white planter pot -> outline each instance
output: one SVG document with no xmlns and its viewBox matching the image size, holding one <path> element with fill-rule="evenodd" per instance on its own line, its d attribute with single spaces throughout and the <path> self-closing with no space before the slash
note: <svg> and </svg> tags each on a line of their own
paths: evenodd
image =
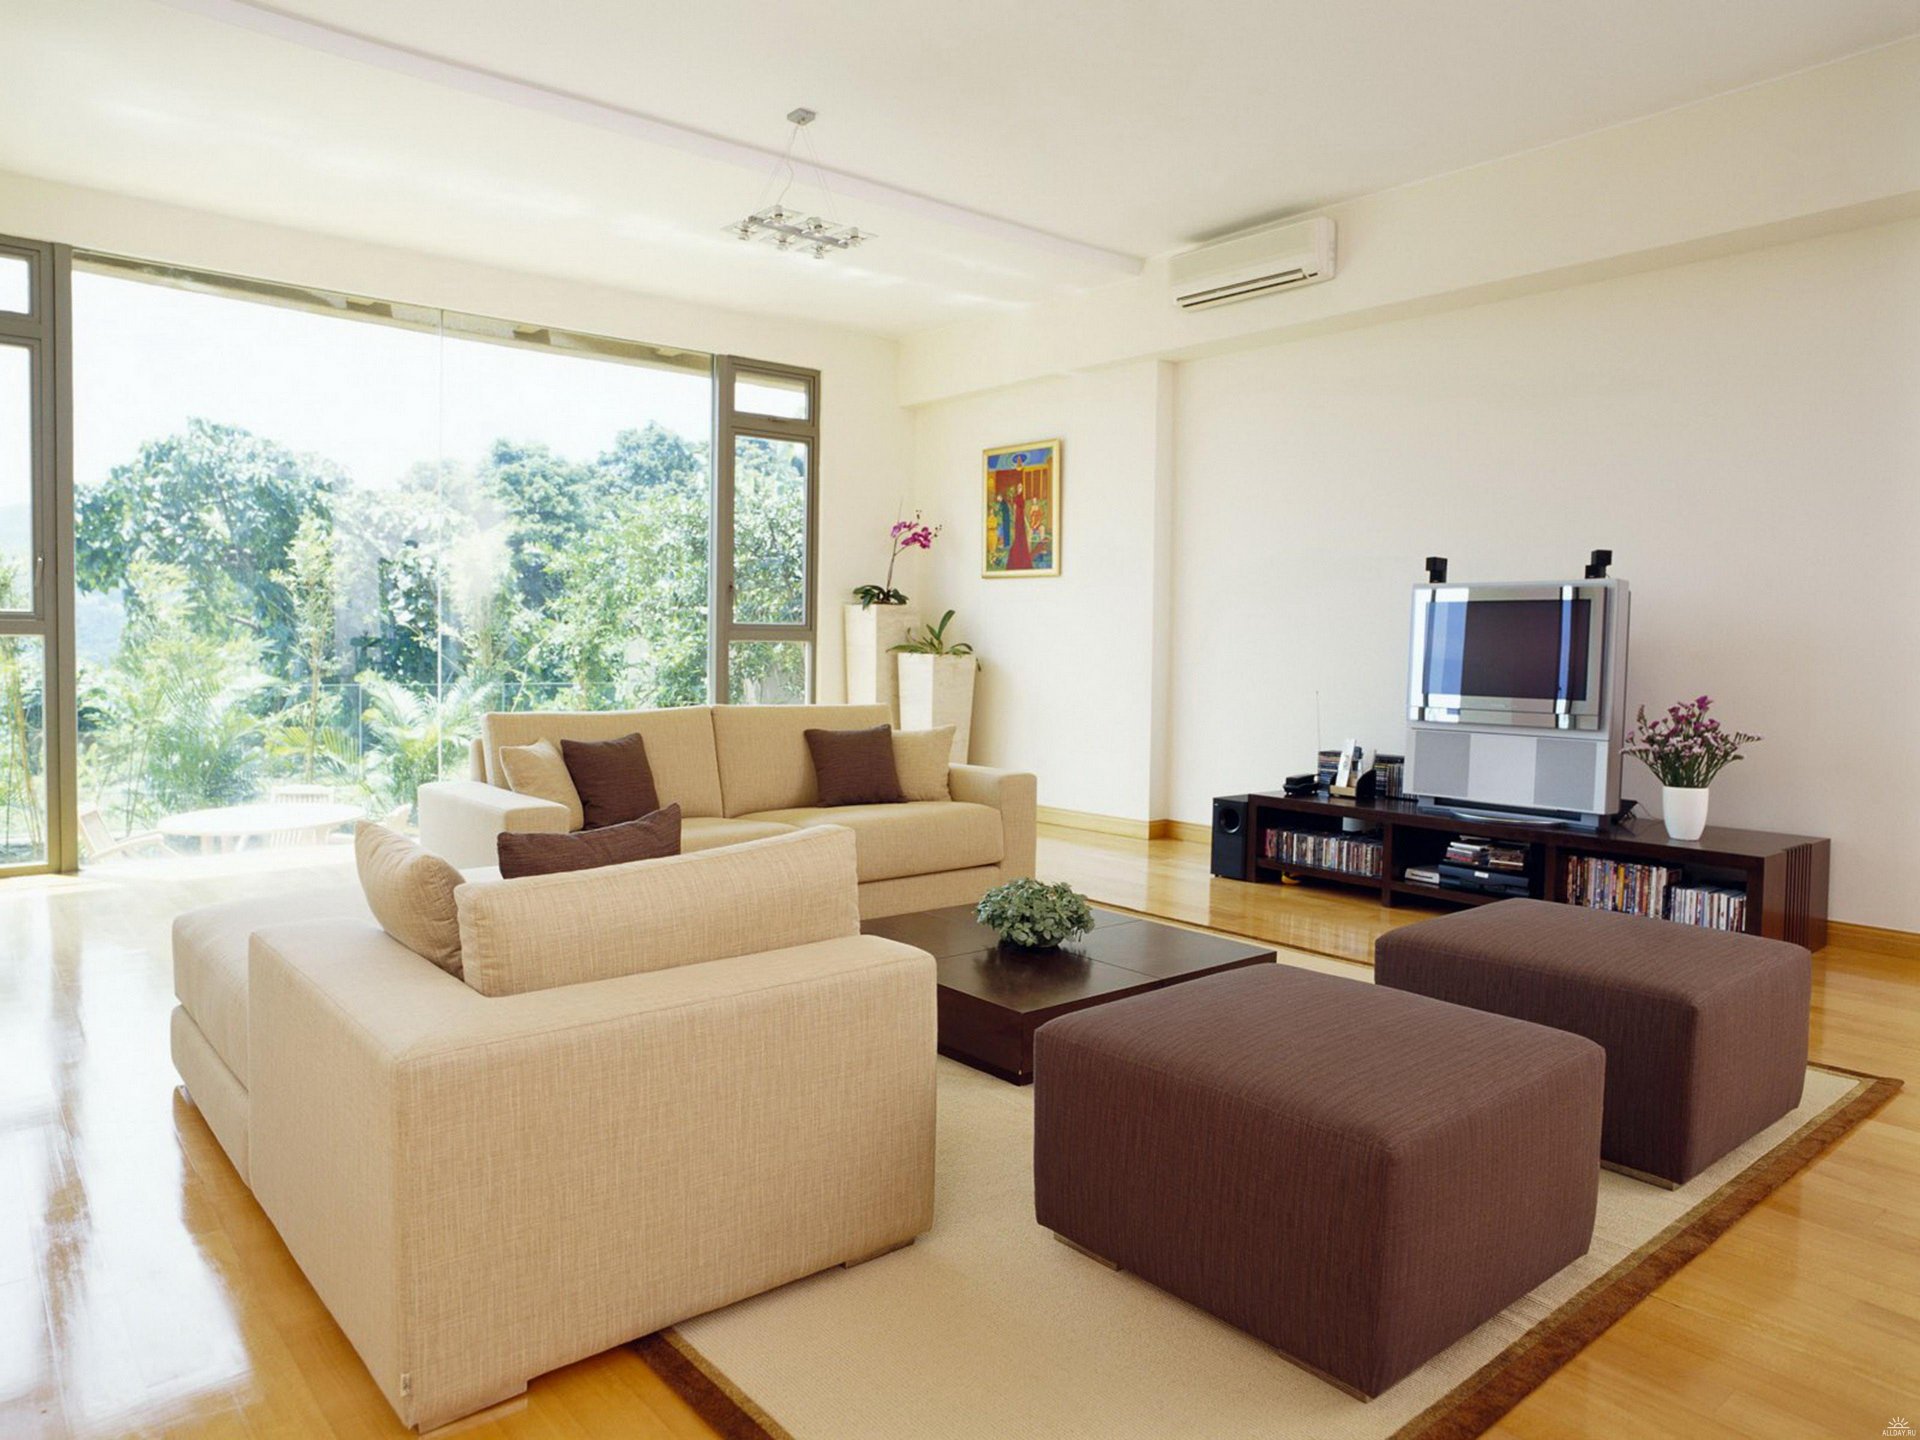
<svg viewBox="0 0 1920 1440">
<path fill-rule="evenodd" d="M 853 602 L 843 606 L 845 649 L 845 697 L 848 704 L 886 704 L 895 723 L 899 723 L 896 656 L 889 649 L 904 640 L 909 630 L 918 628 L 922 620 L 916 607 L 896 605 L 863 606 Z"/>
<path fill-rule="evenodd" d="M 1709 789 L 1662 786 L 1662 814 L 1664 825 L 1671 839 L 1685 841 L 1699 840 L 1706 826 L 1708 813 Z"/>
<path fill-rule="evenodd" d="M 925 730 L 951 724 L 955 727 L 951 752 L 952 763 L 966 763 L 969 751 L 971 716 L 977 667 L 974 658 L 908 653 L 897 655 L 900 728 L 906 730 Z"/>
</svg>

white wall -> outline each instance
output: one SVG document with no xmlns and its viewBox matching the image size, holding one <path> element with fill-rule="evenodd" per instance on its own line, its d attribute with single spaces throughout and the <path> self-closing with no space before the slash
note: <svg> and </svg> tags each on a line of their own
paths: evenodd
<svg viewBox="0 0 1920 1440">
<path fill-rule="evenodd" d="M 954 634 L 977 643 L 984 666 L 977 684 L 972 759 L 1037 770 L 1041 805 L 1144 818 L 1153 804 L 1156 703 L 1156 636 L 1167 633 L 1166 531 L 1155 523 L 1167 505 L 1169 453 L 1155 422 L 1171 402 L 1170 366 L 1153 361 L 981 395 L 916 412 L 914 431 L 914 503 L 946 532 L 898 583 L 930 618 L 955 607 Z M 983 449 L 1058 436 L 1064 443 L 1060 576 L 986 579 L 981 574 L 984 540 Z"/>
<path fill-rule="evenodd" d="M 812 367 L 822 371 L 822 410 L 818 694 L 836 701 L 844 691 L 839 599 L 872 570 L 876 553 L 884 558 L 884 535 L 907 490 L 908 416 L 895 400 L 896 343 L 863 332 L 680 302 L 676 300 L 257 223 L 0 172 L 0 233 L 142 258 L 649 342 Z M 635 243 L 635 281 L 646 277 L 645 248 Z"/>
<path fill-rule="evenodd" d="M 1155 402 L 1136 364 L 923 407 L 914 413 L 916 500 L 950 521 L 973 521 L 979 445 L 1066 433 L 1066 571 L 1066 581 L 978 582 L 951 548 L 928 595 L 961 608 L 971 637 L 1012 671 L 987 685 L 983 744 L 994 761 L 1038 768 L 1044 802 L 1134 818 L 1207 819 L 1210 796 L 1271 784 L 1351 733 L 1372 747 L 1401 748 L 1408 592 L 1427 553 L 1446 554 L 1460 579 L 1576 576 L 1589 548 L 1610 547 L 1634 589 L 1631 704 L 1713 693 L 1727 721 L 1767 737 L 1714 787 L 1715 821 L 1834 837 L 1833 913 L 1854 922 L 1920 930 L 1920 720 L 1920 222 L 1906 221 L 1174 366 L 1172 516 L 1149 524 Z M 1165 685 L 1152 684 L 1151 546 L 1170 537 L 1171 636 Z M 1657 801 L 1657 785 L 1629 761 L 1626 793 Z M 1157 700 L 1171 712 L 1159 745 L 1147 718 Z M 1167 776 L 1164 808 L 1151 792 L 1156 766 Z"/>
<path fill-rule="evenodd" d="M 1654 705 L 1711 692 L 1728 722 L 1767 738 L 1713 787 L 1717 822 L 1834 836 L 1834 911 L 1848 920 L 1920 930 L 1920 740 L 1920 223 L 1908 222 L 1180 367 L 1178 390 L 1175 657 L 1171 761 L 1175 817 L 1204 821 L 1208 798 L 1304 765 L 1316 743 L 1355 734 L 1374 747 L 1401 748 L 1407 591 L 1425 554 L 1449 555 L 1455 579 L 1573 576 L 1589 548 L 1610 547 L 1634 594 L 1629 703 Z M 1640 765 L 1627 763 L 1626 794 L 1657 802 L 1658 788 Z M 1310 700 L 1317 689 L 1324 718 L 1316 732 Z"/>
</svg>

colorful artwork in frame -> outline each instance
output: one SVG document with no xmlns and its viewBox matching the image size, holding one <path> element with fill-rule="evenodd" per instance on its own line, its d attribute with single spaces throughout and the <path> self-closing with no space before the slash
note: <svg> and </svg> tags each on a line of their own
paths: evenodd
<svg viewBox="0 0 1920 1440">
<path fill-rule="evenodd" d="M 1060 506 L 1062 442 L 1056 439 L 988 449 L 984 454 L 984 576 L 997 579 L 1024 576 L 1057 576 L 1060 572 Z"/>
</svg>

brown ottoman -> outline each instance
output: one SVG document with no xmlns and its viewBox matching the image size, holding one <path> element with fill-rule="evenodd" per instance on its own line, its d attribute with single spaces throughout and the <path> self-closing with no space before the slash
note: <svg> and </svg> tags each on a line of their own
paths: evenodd
<svg viewBox="0 0 1920 1440">
<path fill-rule="evenodd" d="M 1381 937 L 1374 948 L 1377 983 L 1583 1035 L 1604 1047 L 1607 1058 L 1602 1157 L 1610 1166 L 1665 1183 L 1679 1185 L 1800 1104 L 1807 1060 L 1811 973 L 1809 952 L 1785 942 L 1540 901 L 1515 899 L 1406 927 Z"/>
<path fill-rule="evenodd" d="M 1603 1054 L 1580 1037 L 1282 964 L 1205 978 L 1054 1019 L 1034 1033 L 1036 1218 L 1062 1238 L 1240 1327 L 1352 1393 L 1376 1395 L 1587 1251 L 1596 1209 Z"/>
</svg>

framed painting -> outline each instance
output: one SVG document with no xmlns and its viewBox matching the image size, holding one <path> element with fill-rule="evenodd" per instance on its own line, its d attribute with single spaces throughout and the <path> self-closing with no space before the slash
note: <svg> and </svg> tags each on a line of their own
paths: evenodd
<svg viewBox="0 0 1920 1440">
<path fill-rule="evenodd" d="M 984 453 L 984 577 L 1058 576 L 1060 572 L 1060 510 L 1062 441 L 1055 439 L 987 449 Z"/>
</svg>

